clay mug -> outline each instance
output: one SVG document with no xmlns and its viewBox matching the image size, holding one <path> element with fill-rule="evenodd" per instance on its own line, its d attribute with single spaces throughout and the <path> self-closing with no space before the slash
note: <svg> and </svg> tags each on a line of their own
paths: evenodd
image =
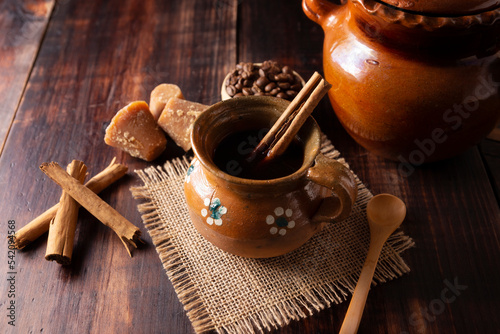
<svg viewBox="0 0 500 334">
<path fill-rule="evenodd" d="M 500 0 L 408 0 L 349 0 L 338 2 L 323 0 L 303 0 L 303 9 L 309 18 L 320 25 L 324 29 L 323 62 L 325 79 L 333 85 L 329 92 L 330 101 L 339 120 L 350 135 L 360 144 L 375 154 L 409 165 L 416 165 L 453 156 L 476 144 L 494 128 L 500 117 Z"/>
<path fill-rule="evenodd" d="M 357 186 L 351 171 L 338 161 L 327 158 L 320 153 L 321 132 L 314 119 L 310 116 L 297 135 L 303 146 L 303 152 L 300 157 L 303 162 L 297 170 L 291 174 L 278 178 L 261 180 L 241 178 L 222 171 L 214 162 L 213 156 L 216 149 L 223 139 L 232 134 L 248 130 L 270 128 L 290 102 L 278 98 L 258 96 L 235 98 L 220 102 L 210 107 L 196 119 L 193 126 L 191 141 L 195 156 L 188 170 L 184 186 L 185 197 L 193 224 L 200 234 L 217 247 L 227 252 L 244 257 L 261 258 L 278 256 L 289 252 L 301 246 L 308 240 L 327 222 L 340 221 L 349 216 L 357 195 Z"/>
</svg>

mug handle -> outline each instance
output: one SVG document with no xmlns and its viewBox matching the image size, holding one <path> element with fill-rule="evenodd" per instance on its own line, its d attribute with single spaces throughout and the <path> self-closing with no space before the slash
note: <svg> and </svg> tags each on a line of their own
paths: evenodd
<svg viewBox="0 0 500 334">
<path fill-rule="evenodd" d="M 311 220 L 314 222 L 339 221 L 346 219 L 350 214 L 356 200 L 357 194 L 357 185 L 354 176 L 350 170 L 338 161 L 326 157 L 320 153 L 315 157 L 315 165 L 308 169 L 307 179 L 315 183 L 328 188 L 332 190 L 332 196 L 324 198 L 318 210 Z"/>
</svg>

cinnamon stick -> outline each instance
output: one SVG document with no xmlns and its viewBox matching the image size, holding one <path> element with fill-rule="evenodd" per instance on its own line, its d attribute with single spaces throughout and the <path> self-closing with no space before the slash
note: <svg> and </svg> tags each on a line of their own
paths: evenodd
<svg viewBox="0 0 500 334">
<path fill-rule="evenodd" d="M 250 162 L 260 155 L 264 155 L 266 160 L 272 159 L 284 153 L 286 149 L 290 144 L 297 133 L 319 102 L 332 86 L 325 81 L 317 71 L 311 77 L 306 84 L 293 100 L 275 123 L 271 129 L 256 147 L 247 160 Z"/>
<path fill-rule="evenodd" d="M 332 86 L 322 78 L 320 81 L 304 102 L 288 120 L 284 128 L 287 128 L 282 135 L 277 137 L 277 142 L 271 146 L 267 155 L 270 158 L 283 154 L 292 141 L 293 139 L 319 102 Z"/>
<path fill-rule="evenodd" d="M 45 259 L 51 261 L 55 261 L 60 264 L 65 265 L 70 265 L 72 254 L 79 207 L 78 203 L 63 190 L 59 203 L 59 206 L 55 218 L 51 221 L 49 231 Z M 67 173 L 82 184 L 85 180 L 87 168 L 83 161 L 73 160 L 67 167 Z"/>
<path fill-rule="evenodd" d="M 112 229 L 117 234 L 127 250 L 131 257 L 131 247 L 137 248 L 136 242 L 140 241 L 141 231 L 121 215 L 113 208 L 94 193 L 69 175 L 56 163 L 43 163 L 39 168 L 54 181 L 76 201 L 94 216 L 104 224 Z"/>
<path fill-rule="evenodd" d="M 53 206 L 27 224 L 15 233 L 14 238 L 14 243 L 17 249 L 22 249 L 49 230 L 50 222 L 55 216 L 59 207 L 59 202 Z M 116 159 L 114 157 L 109 166 L 89 180 L 89 181 L 84 185 L 92 191 L 97 194 L 119 179 L 126 175 L 128 168 L 124 165 L 115 163 Z"/>
</svg>

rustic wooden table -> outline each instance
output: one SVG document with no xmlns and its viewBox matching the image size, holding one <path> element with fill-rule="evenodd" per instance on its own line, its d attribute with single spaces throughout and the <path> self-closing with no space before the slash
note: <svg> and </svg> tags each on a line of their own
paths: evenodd
<svg viewBox="0 0 500 334">
<path fill-rule="evenodd" d="M 103 141 L 104 130 L 116 111 L 132 100 L 148 100 L 150 91 L 161 82 L 179 84 L 188 100 L 211 104 L 220 100 L 220 85 L 225 74 L 239 62 L 274 59 L 291 66 L 306 78 L 322 67 L 322 30 L 303 15 L 300 1 L 273 0 L 153 1 L 0 0 L 0 94 L 2 98 L 0 125 L 1 156 L 0 161 L 2 248 L 1 262 L 0 331 L 12 333 L 193 333 L 192 327 L 163 269 L 129 190 L 141 183 L 132 171 L 163 162 L 184 152 L 170 144 L 168 152 L 152 163 L 140 161 L 105 145 Z M 499 198 L 500 174 L 500 143 L 486 140 L 456 158 L 418 168 L 407 178 L 398 173 L 398 164 L 378 158 L 357 145 L 340 126 L 328 102 L 324 100 L 314 113 L 315 117 L 357 174 L 374 193 L 388 192 L 400 196 L 408 205 L 408 214 L 402 229 L 416 241 L 416 246 L 402 255 L 412 270 L 408 275 L 374 288 L 370 292 L 359 333 L 495 333 L 500 329 L 500 221 Z M 103 198 L 142 230 L 147 244 L 129 258 L 117 236 L 84 210 L 80 211 L 72 265 L 65 267 L 44 260 L 46 236 L 9 258 L 7 232 L 20 228 L 59 199 L 60 189 L 37 168 L 42 162 L 57 161 L 63 166 L 76 158 L 86 162 L 92 175 L 106 167 L 113 156 L 130 167 L 129 175 L 101 194 Z M 348 306 L 346 301 L 277 331 L 281 333 L 330 333 L 338 331 Z"/>
</svg>

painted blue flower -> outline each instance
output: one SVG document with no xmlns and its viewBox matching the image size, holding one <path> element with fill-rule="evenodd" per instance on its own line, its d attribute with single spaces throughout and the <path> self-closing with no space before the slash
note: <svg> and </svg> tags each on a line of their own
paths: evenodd
<svg viewBox="0 0 500 334">
<path fill-rule="evenodd" d="M 210 225 L 214 224 L 218 226 L 222 226 L 222 215 L 227 214 L 227 207 L 222 206 L 221 202 L 219 198 L 214 198 L 211 202 L 209 198 L 206 198 L 204 201 L 205 206 L 208 206 L 208 211 L 205 207 L 201 211 L 202 216 L 207 218 L 206 222 Z M 209 213 L 210 210 L 210 215 Z"/>
</svg>

